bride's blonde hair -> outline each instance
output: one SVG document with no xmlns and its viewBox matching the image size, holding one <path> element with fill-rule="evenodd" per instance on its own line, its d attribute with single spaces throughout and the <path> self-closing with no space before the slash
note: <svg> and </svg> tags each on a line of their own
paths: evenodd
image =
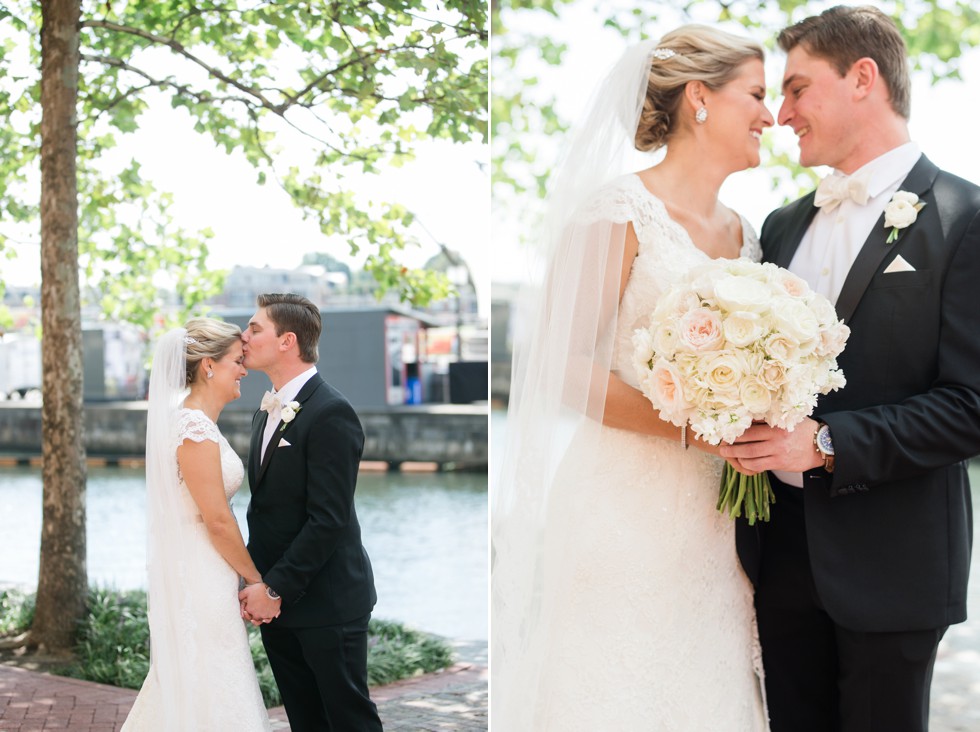
<svg viewBox="0 0 980 732">
<path fill-rule="evenodd" d="M 197 318 L 187 321 L 185 327 L 187 334 L 185 339 L 186 353 L 186 383 L 189 387 L 195 380 L 201 362 L 206 358 L 219 360 L 226 355 L 234 343 L 238 342 L 241 337 L 241 329 L 236 325 L 211 318 Z"/>
<path fill-rule="evenodd" d="M 764 51 L 758 43 L 705 25 L 692 24 L 679 27 L 663 36 L 651 61 L 646 94 L 635 137 L 636 149 L 643 151 L 651 151 L 663 146 L 681 125 L 679 111 L 687 82 L 699 81 L 712 90 L 722 87 L 736 76 L 741 65 L 752 59 L 764 60 Z M 672 51 L 674 56 L 663 52 Z"/>
</svg>

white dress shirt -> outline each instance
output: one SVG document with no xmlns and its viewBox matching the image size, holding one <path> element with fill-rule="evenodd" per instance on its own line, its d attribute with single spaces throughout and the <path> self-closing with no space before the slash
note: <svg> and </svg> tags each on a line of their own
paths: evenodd
<svg viewBox="0 0 980 732">
<path fill-rule="evenodd" d="M 280 390 L 272 392 L 280 399 L 281 404 L 294 400 L 302 388 L 317 372 L 316 366 L 311 367 L 288 382 Z M 275 431 L 279 426 L 279 412 L 269 415 L 263 436 L 262 447 L 260 455 L 260 464 L 264 460 L 266 451 Z"/>
<path fill-rule="evenodd" d="M 851 175 L 856 176 L 868 176 L 869 199 L 864 206 L 846 198 L 829 212 L 826 207 L 819 210 L 804 235 L 788 269 L 808 282 L 812 289 L 836 303 L 845 280 L 858 254 L 880 218 L 888 202 L 912 169 L 921 155 L 919 146 L 912 141 L 891 150 L 866 164 Z M 782 482 L 798 487 L 803 487 L 802 473 L 772 471 Z M 833 175 L 844 175 L 837 170 Z"/>
</svg>

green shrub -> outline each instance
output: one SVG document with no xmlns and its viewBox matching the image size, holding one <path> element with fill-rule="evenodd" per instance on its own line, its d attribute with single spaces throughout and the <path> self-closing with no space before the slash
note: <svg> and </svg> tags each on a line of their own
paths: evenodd
<svg viewBox="0 0 980 732">
<path fill-rule="evenodd" d="M 20 634 L 28 629 L 33 621 L 34 611 L 34 596 L 15 589 L 0 590 L 0 637 Z"/>
<path fill-rule="evenodd" d="M 249 624 L 247 628 L 251 653 L 264 703 L 267 708 L 278 706 L 282 704 L 281 697 L 261 639 L 261 634 L 258 627 Z"/>
<path fill-rule="evenodd" d="M 123 592 L 95 587 L 89 592 L 88 615 L 81 625 L 75 652 L 76 662 L 58 673 L 72 677 L 139 690 L 149 669 L 149 634 L 145 591 Z M 368 670 L 369 685 L 375 686 L 448 667 L 453 659 L 450 647 L 442 640 L 392 621 L 372 619 L 369 627 Z M 33 618 L 34 596 L 12 590 L 0 591 L 0 635 L 12 635 L 26 630 Z M 249 645 L 266 707 L 280 706 L 281 699 L 257 628 L 248 624 Z"/>
<path fill-rule="evenodd" d="M 391 621 L 372 619 L 369 630 L 368 671 L 368 680 L 370 685 L 381 685 L 423 673 L 432 672 L 448 667 L 452 661 L 452 653 L 450 648 L 443 640 L 406 627 L 399 623 Z"/>
<path fill-rule="evenodd" d="M 146 605 L 146 593 L 142 591 L 121 592 L 97 588 L 90 590 L 88 601 L 88 614 L 81 626 L 75 652 L 77 663 L 67 670 L 66 675 L 97 682 L 134 689 L 140 688 L 149 668 L 149 634 Z"/>
</svg>

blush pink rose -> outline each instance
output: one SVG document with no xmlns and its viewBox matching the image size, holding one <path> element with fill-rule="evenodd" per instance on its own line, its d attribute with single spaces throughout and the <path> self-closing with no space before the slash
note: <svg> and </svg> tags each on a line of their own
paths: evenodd
<svg viewBox="0 0 980 732">
<path fill-rule="evenodd" d="M 685 314 L 680 321 L 679 339 L 694 351 L 705 351 L 718 349 L 724 344 L 724 335 L 721 317 L 716 311 L 705 308 L 696 308 Z"/>
</svg>

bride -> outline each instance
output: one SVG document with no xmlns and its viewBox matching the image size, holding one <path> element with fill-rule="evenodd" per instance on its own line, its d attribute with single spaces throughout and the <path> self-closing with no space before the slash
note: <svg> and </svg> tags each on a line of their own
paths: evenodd
<svg viewBox="0 0 980 732">
<path fill-rule="evenodd" d="M 258 684 L 238 600 L 240 575 L 250 585 L 262 580 L 247 551 L 228 502 L 240 486 L 245 472 L 241 461 L 217 428 L 217 419 L 225 404 L 240 397 L 240 379 L 246 375 L 239 327 L 203 317 L 164 334 L 157 345 L 151 371 L 146 446 L 149 593 L 148 604 L 151 644 L 151 666 L 122 732 L 178 732 L 226 730 L 265 732 L 271 729 Z"/>
<path fill-rule="evenodd" d="M 505 456 L 493 497 L 492 652 L 492 718 L 495 729 L 516 730 L 733 730 L 757 732 L 767 728 L 751 587 L 736 557 L 733 523 L 715 511 L 722 463 L 715 448 L 661 419 L 638 389 L 631 358 L 633 330 L 646 324 L 661 295 L 688 270 L 712 258 L 762 257 L 751 225 L 718 201 L 718 190 L 730 174 L 759 164 L 760 133 L 774 121 L 766 107 L 762 49 L 757 44 L 709 27 L 690 25 L 629 50 L 594 96 L 584 126 L 573 142 L 549 201 L 551 241 L 525 343 L 516 344 Z M 661 162 L 637 173 L 622 175 L 632 150 L 666 150 Z"/>
</svg>

